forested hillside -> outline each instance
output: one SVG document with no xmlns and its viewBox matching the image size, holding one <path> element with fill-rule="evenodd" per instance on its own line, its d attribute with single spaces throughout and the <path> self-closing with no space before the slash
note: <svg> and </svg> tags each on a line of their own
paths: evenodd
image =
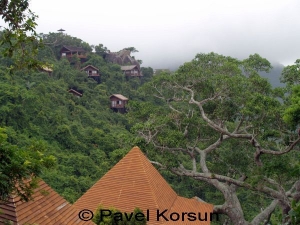
<svg viewBox="0 0 300 225">
<path fill-rule="evenodd" d="M 50 76 L 47 72 L 31 71 L 25 70 L 8 74 L 6 68 L 11 65 L 11 59 L 2 56 L 0 60 L 1 65 L 0 88 L 0 126 L 4 128 L 10 143 L 22 147 L 27 147 L 34 143 L 45 150 L 45 154 L 54 156 L 58 162 L 53 170 L 44 170 L 42 174 L 43 179 L 69 201 L 73 202 L 81 195 L 131 149 L 134 137 L 130 132 L 130 126 L 125 115 L 113 112 L 110 108 L 109 95 L 120 93 L 131 99 L 137 99 L 137 89 L 142 83 L 137 77 L 126 81 L 119 65 L 106 62 L 101 55 L 92 52 L 92 47 L 77 38 L 59 34 L 49 34 L 45 40 L 46 45 L 39 49 L 38 59 L 54 70 Z M 87 61 L 81 65 L 76 57 L 70 62 L 65 58 L 60 59 L 59 50 L 64 45 L 83 47 L 89 52 Z M 91 78 L 88 78 L 86 73 L 79 69 L 90 64 L 100 68 L 102 82 L 99 84 Z M 77 97 L 67 91 L 72 88 L 83 94 L 82 97 Z"/>
</svg>

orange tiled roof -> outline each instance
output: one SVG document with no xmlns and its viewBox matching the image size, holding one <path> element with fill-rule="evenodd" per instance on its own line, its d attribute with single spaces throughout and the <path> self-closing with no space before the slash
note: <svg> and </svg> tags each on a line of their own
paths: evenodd
<svg viewBox="0 0 300 225">
<path fill-rule="evenodd" d="M 19 197 L 10 197 L 10 203 L 5 205 L 0 203 L 0 224 L 3 225 L 5 220 L 9 220 L 13 222 L 13 225 L 35 224 L 42 225 L 53 225 L 96 225 L 92 222 L 88 221 L 89 222 L 81 221 L 78 216 L 78 213 L 72 205 L 71 205 L 46 184 L 43 180 L 39 181 L 39 186 L 34 192 L 33 196 L 33 200 L 27 202 L 23 202 L 19 201 Z"/>
<path fill-rule="evenodd" d="M 203 218 L 204 212 L 211 213 L 214 205 L 198 201 L 195 199 L 189 199 L 178 196 L 156 169 L 144 155 L 138 147 L 135 147 L 121 160 L 97 182 L 80 198 L 74 203 L 74 207 L 79 211 L 85 209 L 95 211 L 100 204 L 107 208 L 114 207 L 123 212 L 132 212 L 136 206 L 142 209 L 145 214 L 148 209 L 150 213 L 148 225 L 173 224 L 183 225 L 187 224 L 196 225 L 209 225 L 211 222 L 187 221 L 184 222 L 180 221 L 175 222 L 171 221 L 167 222 L 163 219 L 162 221 L 157 221 L 157 210 L 163 210 L 167 209 L 169 211 L 164 215 L 169 215 L 172 211 L 180 214 L 183 212 L 201 212 Z"/>
</svg>

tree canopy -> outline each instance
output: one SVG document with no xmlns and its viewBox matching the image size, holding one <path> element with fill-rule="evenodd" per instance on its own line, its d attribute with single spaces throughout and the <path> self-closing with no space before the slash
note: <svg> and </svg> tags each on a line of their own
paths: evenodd
<svg viewBox="0 0 300 225">
<path fill-rule="evenodd" d="M 157 76 L 143 87 L 144 95 L 149 97 L 146 102 L 136 102 L 131 105 L 132 117 L 138 118 L 139 122 L 134 124 L 133 130 L 137 133 L 148 150 L 153 149 L 151 160 L 162 169 L 166 169 L 177 175 L 189 177 L 202 183 L 206 183 L 215 189 L 215 196 L 220 196 L 219 200 L 208 194 L 202 194 L 204 199 L 215 204 L 214 212 L 227 215 L 234 224 L 259 224 L 269 220 L 273 212 L 279 207 L 283 216 L 283 222 L 291 221 L 289 214 L 292 209 L 292 202 L 299 201 L 300 190 L 299 169 L 299 147 L 300 139 L 294 126 L 293 129 L 282 119 L 287 105 L 271 87 L 267 80 L 259 76 L 258 71 L 267 71 L 271 66 L 270 62 L 256 54 L 245 60 L 239 60 L 214 53 L 198 54 L 193 61 L 184 64 L 173 75 L 161 75 Z M 292 105 L 285 115 L 294 115 L 293 120 L 299 126 L 296 102 L 298 97 L 297 87 L 290 97 Z M 262 196 L 259 201 L 252 204 L 249 200 L 253 196 Z M 155 107 L 147 101 L 156 101 Z"/>
<path fill-rule="evenodd" d="M 2 54 L 5 56 L 12 57 L 14 58 L 14 62 L 11 68 L 16 68 L 21 69 L 28 68 L 28 69 L 40 67 L 39 61 L 35 58 L 38 48 L 42 45 L 41 40 L 35 30 L 37 25 L 36 20 L 38 16 L 31 11 L 29 7 L 29 0 L 5 0 L 0 2 L 0 14 L 5 23 L 6 23 L 7 27 L 3 27 L 2 26 L 3 30 L 1 34 L 0 44 L 2 47 Z"/>
</svg>

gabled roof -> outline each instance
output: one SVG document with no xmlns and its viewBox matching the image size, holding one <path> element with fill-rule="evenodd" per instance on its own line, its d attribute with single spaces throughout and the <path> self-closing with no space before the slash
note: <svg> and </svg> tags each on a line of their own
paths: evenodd
<svg viewBox="0 0 300 225">
<path fill-rule="evenodd" d="M 83 94 L 73 89 L 69 89 L 68 92 L 76 95 L 82 97 Z"/>
<path fill-rule="evenodd" d="M 66 200 L 59 195 L 52 189 L 43 181 L 41 180 L 38 188 L 34 190 L 33 199 L 27 202 L 23 202 L 19 201 L 19 197 L 10 197 L 10 203 L 5 205 L 0 203 L 0 224 L 4 224 L 4 220 L 11 220 L 13 223 L 13 225 L 36 224 L 43 225 L 47 224 L 64 225 L 95 225 L 94 223 L 89 221 L 87 222 L 80 220 L 78 216 L 78 213 L 73 206 L 69 204 Z"/>
<path fill-rule="evenodd" d="M 88 68 L 89 67 L 91 67 L 96 70 L 98 71 L 100 70 L 96 67 L 91 65 L 88 65 L 84 67 L 80 70 L 84 70 Z"/>
<path fill-rule="evenodd" d="M 211 213 L 213 209 L 213 205 L 198 201 L 195 199 L 188 199 L 178 196 L 156 169 L 144 155 L 138 147 L 135 147 L 121 160 L 97 182 L 80 198 L 74 203 L 74 207 L 79 211 L 83 209 L 88 209 L 95 211 L 100 204 L 107 208 L 114 207 L 123 212 L 132 212 L 136 206 L 143 210 L 144 214 L 149 210 L 149 220 L 148 225 L 169 224 L 173 224 L 180 225 L 184 224 L 199 225 L 210 225 L 209 221 L 205 222 L 193 221 L 192 222 L 186 221 L 185 222 L 179 221 L 175 222 L 157 221 L 156 215 L 158 209 L 162 211 L 166 209 L 169 211 L 164 215 L 168 215 L 172 212 L 178 212 L 181 216 L 181 212 L 201 212 L 203 218 L 203 213 Z"/>
<path fill-rule="evenodd" d="M 121 70 L 125 71 L 135 69 L 133 68 L 137 68 L 137 65 L 131 65 L 127 66 L 121 66 Z"/>
<path fill-rule="evenodd" d="M 120 94 L 114 94 L 110 96 L 110 98 L 114 96 L 115 97 L 121 100 L 127 100 L 129 99 L 124 96 Z"/>
<path fill-rule="evenodd" d="M 64 48 L 68 50 L 68 51 L 75 52 L 85 52 L 85 50 L 84 49 L 80 47 L 68 46 L 63 46 L 61 50 L 62 52 L 63 48 Z"/>
</svg>

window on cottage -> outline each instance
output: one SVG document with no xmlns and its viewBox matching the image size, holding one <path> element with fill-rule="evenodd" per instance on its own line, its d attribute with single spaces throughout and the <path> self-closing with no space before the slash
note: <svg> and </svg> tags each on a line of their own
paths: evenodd
<svg viewBox="0 0 300 225">
<path fill-rule="evenodd" d="M 62 56 L 66 56 L 66 53 L 62 53 Z"/>
<path fill-rule="evenodd" d="M 112 101 L 112 107 L 115 107 L 117 102 L 116 101 Z"/>
<path fill-rule="evenodd" d="M 97 74 L 97 71 L 93 70 L 92 72 L 93 74 Z"/>
<path fill-rule="evenodd" d="M 117 104 L 120 105 L 122 104 L 122 101 L 118 100 L 120 101 L 117 101 Z"/>
</svg>

